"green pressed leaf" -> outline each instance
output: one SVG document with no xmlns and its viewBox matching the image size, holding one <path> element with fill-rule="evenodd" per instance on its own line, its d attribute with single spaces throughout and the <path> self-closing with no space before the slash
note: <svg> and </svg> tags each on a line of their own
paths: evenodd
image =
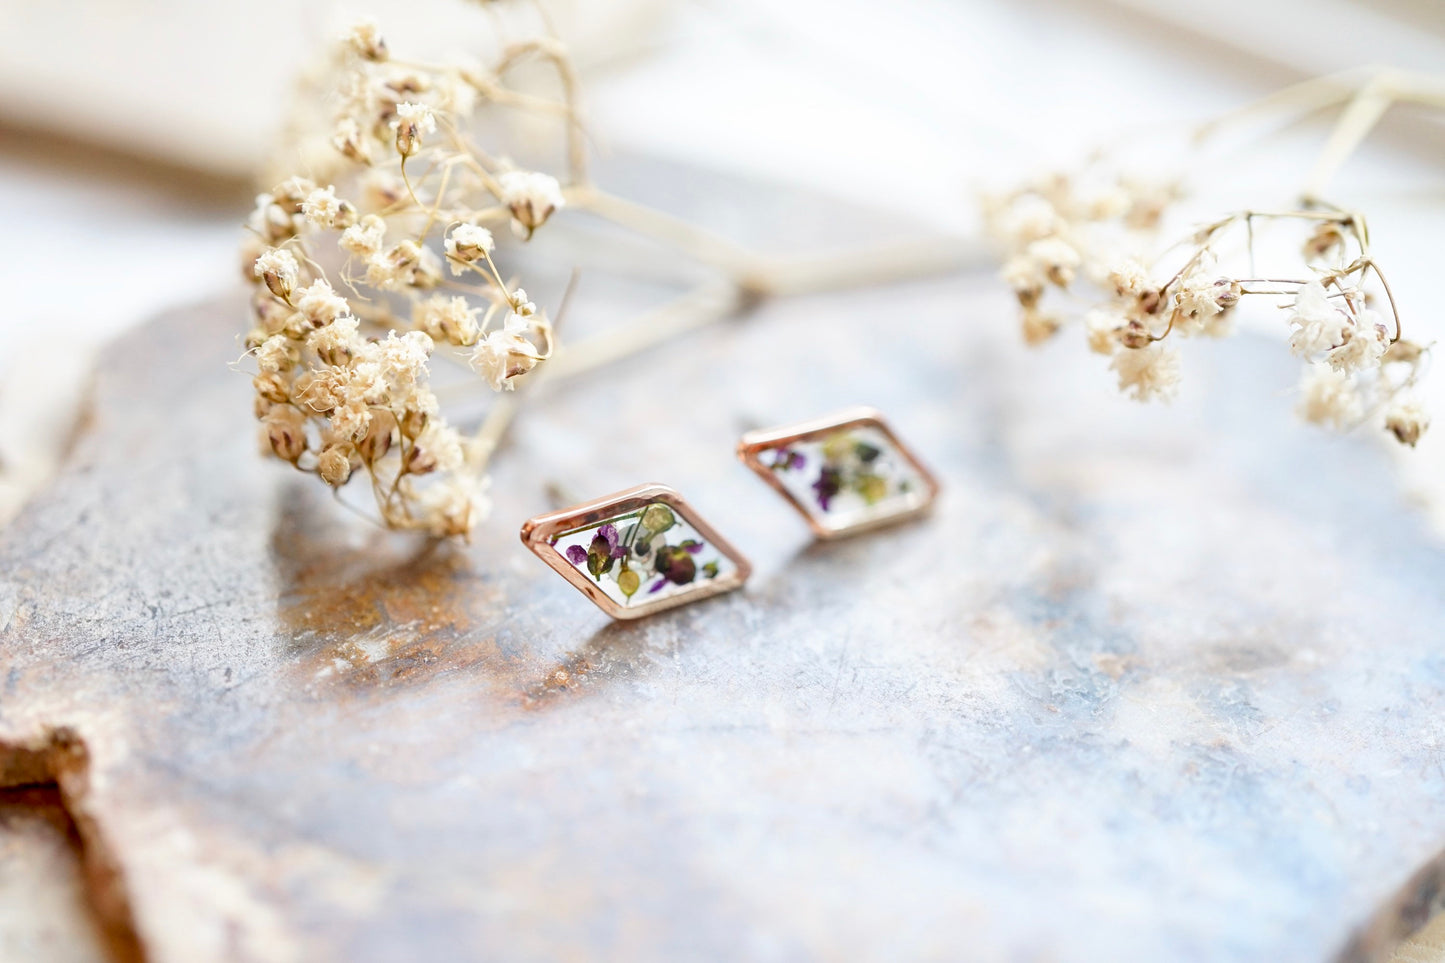
<svg viewBox="0 0 1445 963">
<path fill-rule="evenodd" d="M 664 505 L 654 504 L 643 511 L 640 520 L 640 525 L 652 535 L 660 534 L 672 528 L 677 523 L 674 513 Z"/>
<path fill-rule="evenodd" d="M 869 474 L 858 475 L 853 484 L 855 491 L 870 505 L 874 504 L 883 499 L 887 493 L 887 481 L 880 476 Z"/>
</svg>

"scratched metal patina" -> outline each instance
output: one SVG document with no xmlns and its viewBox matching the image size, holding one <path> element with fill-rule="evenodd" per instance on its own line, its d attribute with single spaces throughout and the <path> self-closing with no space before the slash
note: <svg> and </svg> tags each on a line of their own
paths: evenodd
<svg viewBox="0 0 1445 963">
<path fill-rule="evenodd" d="M 1384 454 L 1365 439 L 1330 439 L 1293 423 L 1283 391 L 1293 367 L 1278 345 L 1246 338 L 1192 351 L 1184 397 L 1170 409 L 1141 408 L 1112 396 L 1102 364 L 1071 340 L 1031 354 L 1017 342 L 1005 293 L 983 276 L 779 301 L 565 386 L 539 389 L 496 467 L 493 516 L 470 545 L 429 545 L 367 528 L 306 479 L 255 454 L 245 376 L 232 372 L 240 295 L 161 320 L 121 342 L 98 377 L 93 417 L 64 476 L 0 538 L 0 740 L 71 726 L 90 752 L 86 805 L 122 869 L 138 935 L 152 960 L 628 959 L 893 960 L 1377 960 L 1438 893 L 1445 823 L 1445 552 L 1399 495 Z M 747 589 L 633 624 L 613 624 L 518 543 L 519 522 L 560 502 L 647 481 L 674 485 L 756 564 Z M 939 474 L 945 492 L 927 519 L 837 543 L 815 545 L 791 511 L 732 458 L 738 434 L 856 404 L 876 405 Z M 849 236 L 820 206 L 709 183 L 697 202 L 722 230 Z M 668 295 L 656 283 L 585 274 L 568 330 L 593 330 Z"/>
</svg>

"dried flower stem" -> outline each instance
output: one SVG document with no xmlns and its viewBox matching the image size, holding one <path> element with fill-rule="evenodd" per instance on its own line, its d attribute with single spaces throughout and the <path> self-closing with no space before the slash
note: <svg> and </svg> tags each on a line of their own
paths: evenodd
<svg viewBox="0 0 1445 963">
<path fill-rule="evenodd" d="M 666 243 L 684 255 L 725 272 L 741 287 L 757 287 L 767 272 L 763 259 L 744 247 L 663 212 L 616 196 L 589 186 L 568 191 L 568 203 L 591 212 L 611 222 Z"/>
</svg>

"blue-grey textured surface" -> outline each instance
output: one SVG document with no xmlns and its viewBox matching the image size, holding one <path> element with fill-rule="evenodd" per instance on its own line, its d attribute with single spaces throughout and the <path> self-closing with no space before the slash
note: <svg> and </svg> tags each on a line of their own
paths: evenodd
<svg viewBox="0 0 1445 963">
<path fill-rule="evenodd" d="M 496 467 L 493 516 L 469 548 L 424 545 L 367 529 L 301 478 L 254 452 L 246 378 L 225 371 L 243 308 L 235 298 L 158 322 L 117 347 L 98 382 L 95 415 L 66 474 L 0 540 L 0 736 L 19 740 L 52 725 L 73 725 L 91 750 L 90 806 L 124 869 L 140 932 L 154 959 L 1316 960 L 1377 957 L 1439 886 L 1427 864 L 1445 847 L 1445 552 L 1399 495 L 1385 455 L 1367 439 L 1329 439 L 1292 421 L 1293 366 L 1281 346 L 1255 339 L 1189 346 L 1184 397 L 1170 408 L 1144 408 L 1114 397 L 1101 361 L 1070 338 L 1033 354 L 1019 344 L 1005 294 L 984 276 L 779 301 L 573 383 L 538 391 Z M 675 486 L 757 566 L 748 590 L 634 624 L 612 624 L 518 544 L 520 520 L 549 507 L 548 486 L 584 498 L 653 479 Z M 731 456 L 739 432 L 860 403 L 876 405 L 940 475 L 946 491 L 929 519 L 839 543 L 814 546 L 798 518 Z M 581 333 L 657 301 L 657 287 L 585 276 L 572 325 Z"/>
</svg>

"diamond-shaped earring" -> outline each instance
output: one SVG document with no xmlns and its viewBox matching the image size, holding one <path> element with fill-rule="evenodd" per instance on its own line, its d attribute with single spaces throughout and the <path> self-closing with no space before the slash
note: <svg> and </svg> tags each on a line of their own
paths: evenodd
<svg viewBox="0 0 1445 963">
<path fill-rule="evenodd" d="M 870 408 L 853 408 L 805 422 L 747 433 L 740 439 L 737 450 L 740 460 L 783 496 L 806 520 L 818 538 L 832 538 L 860 532 L 917 515 L 928 510 L 940 490 L 937 480 L 893 432 L 879 412 Z"/>
<path fill-rule="evenodd" d="M 647 484 L 527 520 L 520 532 L 524 544 L 611 617 L 624 620 L 638 618 L 742 587 L 752 570 L 749 561 L 708 525 L 676 491 L 663 485 Z"/>
</svg>

